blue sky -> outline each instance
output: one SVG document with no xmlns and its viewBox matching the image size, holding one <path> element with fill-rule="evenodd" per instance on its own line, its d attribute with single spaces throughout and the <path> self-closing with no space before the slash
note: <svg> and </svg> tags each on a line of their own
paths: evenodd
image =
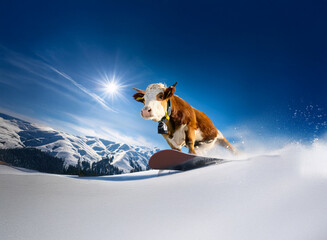
<svg viewBox="0 0 327 240">
<path fill-rule="evenodd" d="M 327 85 L 327 34 L 326 30 L 327 10 L 326 1 L 215 1 L 188 2 L 177 1 L 102 1 L 64 1 L 47 2 L 41 1 L 1 1 L 0 16 L 0 111 L 13 114 L 79 135 L 96 135 L 130 143 L 154 145 L 163 148 L 169 147 L 156 132 L 157 124 L 140 118 L 141 105 L 132 99 L 133 87 L 144 89 L 149 83 L 163 82 L 169 85 L 178 82 L 176 93 L 195 107 L 205 112 L 228 138 L 239 142 L 249 130 L 255 136 L 285 136 L 292 140 L 308 140 L 326 133 Z M 110 97 L 104 90 L 102 83 L 113 78 L 123 86 L 118 96 Z"/>
</svg>

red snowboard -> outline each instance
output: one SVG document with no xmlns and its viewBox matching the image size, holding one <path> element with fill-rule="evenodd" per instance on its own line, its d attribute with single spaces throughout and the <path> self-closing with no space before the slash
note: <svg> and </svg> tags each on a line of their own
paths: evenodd
<svg viewBox="0 0 327 240">
<path fill-rule="evenodd" d="M 221 159 L 199 156 L 191 154 L 184 153 L 180 151 L 174 150 L 162 150 L 152 155 L 149 161 L 149 167 L 153 169 L 164 170 L 180 170 L 184 171 L 205 166 L 225 162 L 225 160 Z"/>
</svg>

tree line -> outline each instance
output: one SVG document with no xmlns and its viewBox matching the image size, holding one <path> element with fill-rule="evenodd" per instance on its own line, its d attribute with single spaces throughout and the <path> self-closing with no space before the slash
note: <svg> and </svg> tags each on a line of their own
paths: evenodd
<svg viewBox="0 0 327 240">
<path fill-rule="evenodd" d="M 9 164 L 16 167 L 21 167 L 47 173 L 87 176 L 116 175 L 124 172 L 112 164 L 114 157 L 106 157 L 101 160 L 97 162 L 91 162 L 78 160 L 77 166 L 70 165 L 66 167 L 65 162 L 63 159 L 52 156 L 48 153 L 34 148 L 16 148 L 14 149 L 0 149 L 0 160 Z M 129 160 L 129 162 L 133 168 L 131 172 L 141 171 L 143 169 L 135 162 Z"/>
</svg>

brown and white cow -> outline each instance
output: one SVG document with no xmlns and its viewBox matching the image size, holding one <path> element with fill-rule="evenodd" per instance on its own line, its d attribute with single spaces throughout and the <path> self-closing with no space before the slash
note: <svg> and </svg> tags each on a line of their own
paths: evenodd
<svg viewBox="0 0 327 240">
<path fill-rule="evenodd" d="M 169 87 L 165 87 L 161 82 L 156 84 L 152 84 L 147 87 L 145 91 L 134 88 L 137 92 L 133 96 L 136 101 L 144 103 L 144 106 L 141 111 L 141 115 L 144 119 L 158 122 L 167 117 L 165 124 L 168 126 L 168 134 L 162 134 L 165 139 L 172 149 L 180 150 L 184 145 L 188 148 L 190 153 L 196 154 L 195 148 L 200 151 L 210 148 L 216 144 L 223 146 L 235 154 L 237 152 L 234 148 L 214 125 L 207 115 L 200 111 L 194 108 L 189 104 L 178 96 L 174 95 L 176 83 Z M 168 117 L 167 106 L 170 98 L 171 109 L 171 113 Z"/>
</svg>

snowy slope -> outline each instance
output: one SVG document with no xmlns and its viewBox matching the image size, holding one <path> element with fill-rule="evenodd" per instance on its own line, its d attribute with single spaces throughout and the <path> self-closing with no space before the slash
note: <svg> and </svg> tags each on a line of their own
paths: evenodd
<svg viewBox="0 0 327 240">
<path fill-rule="evenodd" d="M 150 171 L 113 176 L 83 178 L 35 173 L 28 173 L 11 169 L 6 166 L 0 166 L 0 236 L 5 240 L 20 239 L 177 239 L 271 240 L 327 240 L 327 143 L 316 143 L 312 146 L 291 145 L 271 154 L 226 163 L 186 172 L 165 172 L 158 177 L 157 171 Z"/>
<path fill-rule="evenodd" d="M 119 168 L 125 172 L 128 172 L 132 169 L 131 162 L 136 163 L 145 171 L 149 157 L 158 150 L 146 147 L 129 145 L 122 143 L 118 143 L 103 139 L 89 136 L 83 137 L 76 136 L 52 129 L 52 128 L 40 126 L 0 113 L 0 148 L 34 147 L 47 152 L 54 156 L 64 159 L 67 164 L 76 165 L 78 160 L 79 159 L 91 162 L 100 160 L 104 157 L 110 156 L 108 157 L 114 156 L 113 165 Z"/>
</svg>

